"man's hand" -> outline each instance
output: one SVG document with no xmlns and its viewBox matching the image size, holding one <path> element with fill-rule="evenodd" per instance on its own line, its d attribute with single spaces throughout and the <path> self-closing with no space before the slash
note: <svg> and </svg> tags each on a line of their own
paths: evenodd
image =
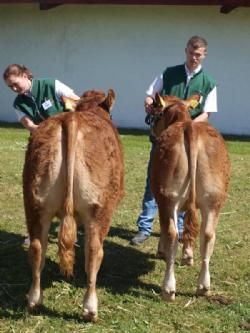
<svg viewBox="0 0 250 333">
<path fill-rule="evenodd" d="M 150 113 L 152 110 L 153 102 L 153 98 L 149 96 L 147 96 L 144 103 L 145 108 L 145 112 L 148 113 Z"/>
<path fill-rule="evenodd" d="M 208 112 L 204 112 L 199 115 L 199 116 L 194 119 L 193 118 L 193 122 L 208 122 L 209 113 Z"/>
</svg>

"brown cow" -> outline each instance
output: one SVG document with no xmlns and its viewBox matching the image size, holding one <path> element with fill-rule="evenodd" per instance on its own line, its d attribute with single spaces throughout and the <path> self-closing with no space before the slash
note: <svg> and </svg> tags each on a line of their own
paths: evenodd
<svg viewBox="0 0 250 333">
<path fill-rule="evenodd" d="M 179 211 L 186 211 L 183 239 L 183 261 L 188 265 L 193 265 L 193 247 L 199 229 L 198 225 L 197 208 L 201 211 L 200 251 L 202 263 L 197 286 L 197 295 L 208 295 L 210 288 L 209 262 L 213 251 L 215 239 L 215 229 L 218 222 L 219 213 L 225 201 L 230 175 L 230 162 L 223 138 L 208 122 L 192 122 L 187 109 L 193 104 L 198 104 L 195 100 L 196 96 L 185 101 L 169 96 L 161 97 L 156 95 L 156 104 L 151 116 L 153 122 L 152 131 L 158 137 L 152 163 L 151 186 L 159 208 L 159 213 L 161 233 L 158 252 L 166 261 L 166 271 L 162 288 L 163 298 L 170 301 L 175 299 L 176 285 L 174 270 L 174 265 L 178 242 L 177 215 Z"/>
<path fill-rule="evenodd" d="M 62 220 L 58 237 L 60 264 L 61 271 L 68 276 L 73 275 L 74 253 L 74 246 L 76 239 L 76 221 L 85 227 L 85 269 L 87 276 L 87 289 L 84 299 L 84 319 L 94 321 L 98 318 L 98 302 L 96 292 L 96 282 L 97 274 L 103 258 L 103 241 L 109 230 L 112 215 L 123 194 L 123 187 L 124 167 L 122 150 L 117 131 L 111 122 L 109 112 L 114 101 L 114 92 L 110 89 L 107 98 L 103 92 L 90 91 L 84 94 L 76 106 L 76 110 L 81 112 L 68 112 L 50 118 L 40 124 L 29 140 L 23 173 L 23 186 L 24 202 L 27 226 L 30 238 L 29 257 L 32 269 L 32 283 L 28 295 L 28 306 L 31 310 L 42 303 L 42 292 L 40 288 L 40 275 L 44 266 L 48 232 L 52 217 L 57 216 Z"/>
</svg>

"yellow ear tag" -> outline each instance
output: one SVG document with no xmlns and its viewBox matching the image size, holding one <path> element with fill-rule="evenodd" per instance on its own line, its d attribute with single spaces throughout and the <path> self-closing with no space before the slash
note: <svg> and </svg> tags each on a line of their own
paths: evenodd
<svg viewBox="0 0 250 333">
<path fill-rule="evenodd" d="M 66 110 L 73 111 L 74 109 L 74 108 L 70 100 L 67 99 L 65 103 L 65 108 Z"/>
<path fill-rule="evenodd" d="M 191 102 L 189 104 L 192 109 L 196 108 L 199 104 L 199 101 L 193 99 L 189 101 Z"/>
</svg>

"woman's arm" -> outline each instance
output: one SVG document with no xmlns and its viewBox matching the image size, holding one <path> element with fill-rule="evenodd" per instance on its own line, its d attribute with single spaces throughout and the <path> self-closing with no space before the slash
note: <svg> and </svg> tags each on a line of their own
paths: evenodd
<svg viewBox="0 0 250 333">
<path fill-rule="evenodd" d="M 22 117 L 20 121 L 24 127 L 32 133 L 32 132 L 39 126 L 35 124 L 31 119 L 26 116 Z"/>
</svg>

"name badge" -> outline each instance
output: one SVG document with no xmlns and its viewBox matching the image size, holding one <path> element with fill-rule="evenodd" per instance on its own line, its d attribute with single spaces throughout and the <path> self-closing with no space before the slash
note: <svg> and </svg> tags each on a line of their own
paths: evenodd
<svg viewBox="0 0 250 333">
<path fill-rule="evenodd" d="M 52 108 L 52 104 L 50 100 L 46 100 L 43 104 L 42 102 L 42 106 L 44 110 L 46 110 L 50 108 L 51 106 Z"/>
</svg>

